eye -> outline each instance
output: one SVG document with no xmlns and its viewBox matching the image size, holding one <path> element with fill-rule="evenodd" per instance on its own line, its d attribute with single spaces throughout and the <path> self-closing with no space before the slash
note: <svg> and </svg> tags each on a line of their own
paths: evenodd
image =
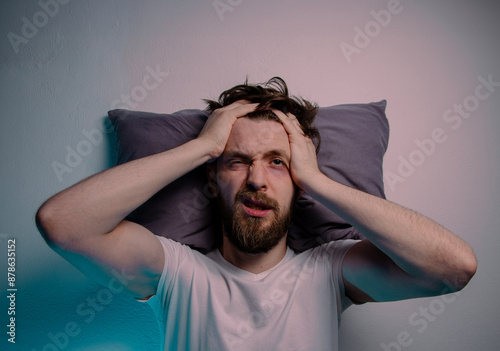
<svg viewBox="0 0 500 351">
<path fill-rule="evenodd" d="M 246 163 L 243 161 L 239 159 L 234 159 L 227 162 L 227 167 L 230 169 L 234 170 L 238 169 L 242 169 L 242 168 L 246 167 Z"/>
<path fill-rule="evenodd" d="M 282 160 L 278 158 L 279 159 L 274 159 L 271 161 L 272 165 L 277 166 L 286 166 L 286 165 L 283 160 Z"/>
</svg>

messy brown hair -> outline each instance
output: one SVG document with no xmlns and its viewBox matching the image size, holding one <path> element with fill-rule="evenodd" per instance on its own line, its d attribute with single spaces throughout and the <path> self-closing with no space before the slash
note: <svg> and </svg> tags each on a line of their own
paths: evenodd
<svg viewBox="0 0 500 351">
<path fill-rule="evenodd" d="M 288 88 L 284 80 L 279 77 L 273 77 L 265 83 L 257 84 L 248 84 L 248 77 L 243 84 L 238 85 L 225 91 L 220 94 L 218 101 L 203 99 L 207 104 L 206 110 L 212 112 L 217 109 L 231 104 L 239 100 L 246 100 L 252 103 L 260 103 L 255 111 L 244 116 L 250 118 L 279 120 L 275 114 L 268 109 L 273 108 L 281 111 L 284 113 L 291 113 L 295 115 L 305 135 L 317 141 L 317 150 L 319 149 L 320 141 L 320 137 L 318 129 L 313 126 L 313 122 L 318 110 L 318 105 L 310 102 L 302 98 L 289 95 Z"/>
</svg>

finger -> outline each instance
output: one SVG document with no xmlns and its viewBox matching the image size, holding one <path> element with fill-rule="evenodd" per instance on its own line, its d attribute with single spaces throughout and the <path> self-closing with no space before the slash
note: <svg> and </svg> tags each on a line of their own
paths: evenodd
<svg viewBox="0 0 500 351">
<path fill-rule="evenodd" d="M 272 109 L 272 110 L 277 116 L 283 124 L 285 128 L 285 130 L 289 133 L 298 133 L 302 135 L 304 135 L 304 131 L 303 131 L 299 121 L 298 120 L 293 114 L 289 113 L 285 114 L 281 111 L 276 109 Z"/>
<path fill-rule="evenodd" d="M 242 117 L 252 112 L 254 112 L 259 104 L 257 103 L 248 103 L 246 104 L 241 104 L 237 106 L 230 110 L 233 115 L 238 118 Z"/>
<path fill-rule="evenodd" d="M 297 128 L 300 133 L 304 135 L 305 134 L 303 130 L 301 125 L 296 116 L 290 113 L 285 114 L 289 117 L 292 122 Z"/>
<path fill-rule="evenodd" d="M 251 112 L 255 111 L 258 105 L 258 103 L 242 103 L 242 100 L 241 100 L 231 104 L 218 109 L 212 112 L 217 112 L 217 114 L 221 115 L 222 113 L 231 115 L 232 116 L 238 118 L 243 116 Z"/>
<path fill-rule="evenodd" d="M 231 110 L 237 107 L 244 105 L 250 104 L 250 101 L 243 99 L 242 100 L 238 100 L 228 105 L 222 107 L 218 110 L 226 111 L 227 110 Z"/>
<path fill-rule="evenodd" d="M 282 123 L 287 131 L 288 131 L 288 128 L 292 129 L 293 125 L 290 118 L 281 111 L 273 108 L 271 110 L 278 118 Z"/>
<path fill-rule="evenodd" d="M 233 103 L 235 104 L 239 104 L 241 105 L 246 104 L 250 104 L 251 102 L 249 100 L 245 99 L 240 99 L 242 100 L 238 100 Z"/>
</svg>

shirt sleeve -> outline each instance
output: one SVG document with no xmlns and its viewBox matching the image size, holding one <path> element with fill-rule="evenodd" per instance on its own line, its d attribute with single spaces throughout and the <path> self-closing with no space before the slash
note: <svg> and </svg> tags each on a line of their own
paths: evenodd
<svg viewBox="0 0 500 351">
<path fill-rule="evenodd" d="M 159 236 L 157 236 L 162 246 L 164 254 L 164 264 L 162 272 L 158 282 L 155 295 L 152 296 L 146 299 L 138 299 L 139 302 L 144 302 L 150 305 L 159 321 L 164 321 L 164 313 L 167 296 L 170 289 L 178 274 L 181 263 L 190 252 L 190 248 L 177 242 L 167 238 Z"/>
<path fill-rule="evenodd" d="M 345 286 L 343 279 L 342 268 L 343 264 L 343 260 L 345 256 L 349 249 L 359 242 L 359 240 L 352 240 L 341 240 L 333 241 L 325 245 L 327 256 L 331 266 L 332 280 L 338 293 L 337 295 L 338 299 L 337 303 L 339 308 L 339 311 L 342 312 L 354 303 L 346 296 Z"/>
</svg>

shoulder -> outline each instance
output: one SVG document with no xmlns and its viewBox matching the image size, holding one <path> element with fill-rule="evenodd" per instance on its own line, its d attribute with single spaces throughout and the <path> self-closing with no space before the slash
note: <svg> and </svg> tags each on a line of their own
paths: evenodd
<svg viewBox="0 0 500 351">
<path fill-rule="evenodd" d="M 211 253 L 205 254 L 198 251 L 186 245 L 165 237 L 157 236 L 162 246 L 165 258 L 165 261 L 163 269 L 163 274 L 167 273 L 171 277 L 175 276 L 179 274 L 188 275 L 200 270 L 200 269 L 204 271 L 208 269 L 215 264 L 213 257 L 211 257 Z"/>
<path fill-rule="evenodd" d="M 164 253 L 167 260 L 171 261 L 174 260 L 180 260 L 188 258 L 206 257 L 206 255 L 194 249 L 187 245 L 165 237 L 157 236 L 157 238 L 161 244 Z M 170 261 L 169 264 L 173 264 Z"/>
<path fill-rule="evenodd" d="M 329 242 L 305 251 L 299 255 L 304 254 L 313 257 L 321 258 L 325 258 L 331 260 L 342 260 L 346 253 L 354 246 L 360 242 L 360 240 L 345 239 L 347 240 L 338 240 Z"/>
<path fill-rule="evenodd" d="M 311 275 L 314 271 L 314 275 L 325 277 L 341 276 L 342 263 L 345 256 L 348 251 L 360 241 L 357 240 L 339 240 L 326 243 L 299 253 L 295 253 L 285 264 L 283 269 L 306 272 Z"/>
<path fill-rule="evenodd" d="M 349 240 L 338 240 L 329 242 L 303 252 L 297 255 L 300 259 L 301 264 L 310 269 L 327 276 L 333 279 L 333 281 L 337 282 L 341 280 L 344 259 L 348 251 L 361 241 L 348 239 Z"/>
</svg>

